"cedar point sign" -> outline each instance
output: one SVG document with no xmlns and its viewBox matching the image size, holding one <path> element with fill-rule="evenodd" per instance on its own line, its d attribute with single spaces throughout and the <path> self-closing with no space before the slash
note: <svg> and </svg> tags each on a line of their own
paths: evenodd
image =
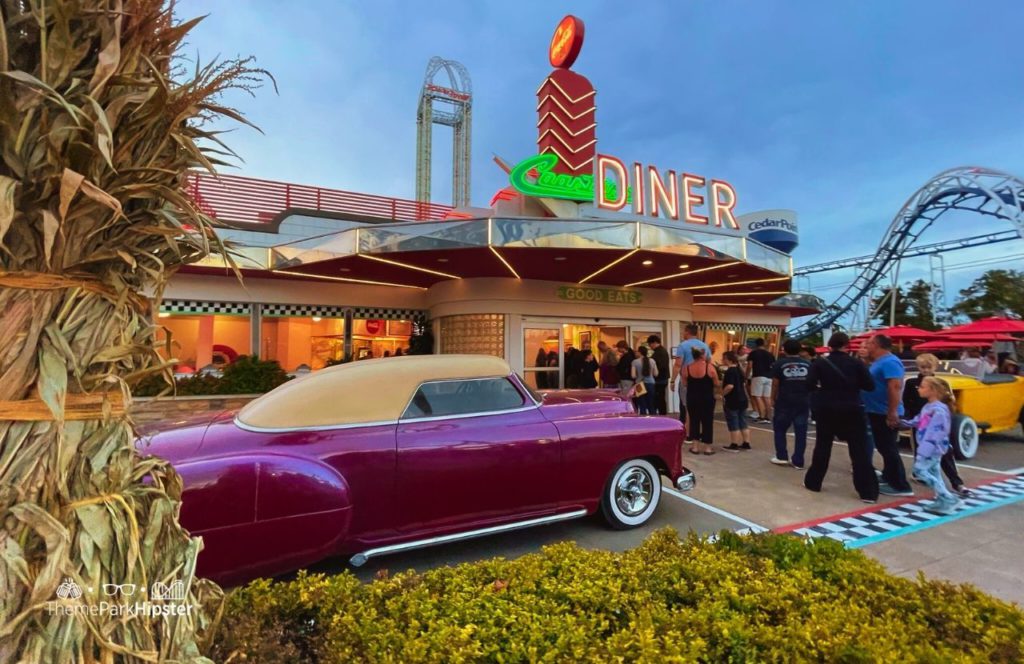
<svg viewBox="0 0 1024 664">
<path fill-rule="evenodd" d="M 569 69 L 578 56 L 584 37 L 584 22 L 569 14 L 557 25 L 549 50 L 549 60 L 555 68 L 538 89 L 538 154 L 519 163 L 510 172 L 510 185 L 525 195 L 589 202 L 603 210 L 620 211 L 629 206 L 632 213 L 683 221 L 689 223 L 740 230 L 734 213 L 737 197 L 734 188 L 724 180 L 708 180 L 702 176 L 634 162 L 629 166 L 617 157 L 596 153 L 595 90 L 587 78 Z"/>
</svg>

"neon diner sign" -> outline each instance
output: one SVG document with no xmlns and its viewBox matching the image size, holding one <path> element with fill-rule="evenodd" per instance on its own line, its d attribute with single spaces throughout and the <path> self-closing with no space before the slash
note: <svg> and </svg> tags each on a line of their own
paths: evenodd
<svg viewBox="0 0 1024 664">
<path fill-rule="evenodd" d="M 526 195 L 586 202 L 593 201 L 595 197 L 594 178 L 592 174 L 574 175 L 554 171 L 560 162 L 556 154 L 545 153 L 524 159 L 511 169 L 509 176 L 511 185 L 518 191 Z M 605 201 L 615 201 L 619 195 L 617 182 L 605 180 L 603 193 Z M 632 191 L 626 191 L 627 202 L 632 201 Z"/>
<path fill-rule="evenodd" d="M 673 170 L 666 171 L 664 177 L 657 167 L 634 163 L 630 170 L 616 157 L 598 154 L 596 160 L 597 179 L 604 183 L 602 197 L 597 197 L 594 186 L 595 176 L 589 174 L 577 175 L 555 172 L 559 162 L 557 155 L 545 153 L 527 158 L 511 169 L 509 176 L 511 185 L 525 195 L 594 203 L 600 209 L 620 211 L 630 203 L 633 213 L 657 218 L 662 217 L 697 224 L 740 229 L 734 213 L 737 197 L 734 188 L 727 181 L 714 179 L 709 182 L 702 176 L 686 173 L 678 174 Z M 707 205 L 708 215 L 701 214 L 698 208 Z"/>
</svg>

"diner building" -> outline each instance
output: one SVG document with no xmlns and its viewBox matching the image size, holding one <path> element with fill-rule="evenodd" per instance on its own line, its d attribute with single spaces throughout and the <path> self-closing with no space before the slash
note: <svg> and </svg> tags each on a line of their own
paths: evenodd
<svg viewBox="0 0 1024 664">
<path fill-rule="evenodd" d="M 597 151 L 596 92 L 587 78 L 570 69 L 583 42 L 582 21 L 569 15 L 558 25 L 548 57 L 554 68 L 537 89 L 537 152 L 516 163 L 494 159 L 509 179 L 484 208 L 464 208 L 229 175 L 192 174 L 187 194 L 220 228 L 218 234 L 230 243 L 242 280 L 217 257 L 182 269 L 173 277 L 160 304 L 159 319 L 171 338 L 181 373 L 219 365 L 250 354 L 277 361 L 288 371 L 315 370 L 330 363 L 415 352 L 492 354 L 506 359 L 533 387 L 565 387 L 564 359 L 568 350 L 623 340 L 635 348 L 654 333 L 671 349 L 680 341 L 683 325 L 693 322 L 718 354 L 761 337 L 774 352 L 791 317 L 815 312 L 821 303 L 816 298 L 792 293 L 792 249 L 796 244 L 796 214 L 782 209 L 737 216 L 738 193 L 727 181 L 620 159 Z"/>
<path fill-rule="evenodd" d="M 813 311 L 813 300 L 790 293 L 791 258 L 742 234 L 721 234 L 687 227 L 675 222 L 622 214 L 565 218 L 543 216 L 538 202 L 508 191 L 499 192 L 490 210 L 457 210 L 438 205 L 240 177 L 196 175 L 190 181 L 191 196 L 221 227 L 217 234 L 230 243 L 241 279 L 217 257 L 182 269 L 173 277 L 160 304 L 159 322 L 170 333 L 181 372 L 220 365 L 247 354 L 278 361 L 286 371 L 319 368 L 346 358 L 357 360 L 408 352 L 414 334 L 431 331 L 434 353 L 487 353 L 503 357 L 535 387 L 565 386 L 563 358 L 568 349 L 626 340 L 634 348 L 655 333 L 671 347 L 680 341 L 683 324 L 697 322 L 704 338 L 721 352 L 762 337 L 773 350 L 792 315 Z"/>
</svg>

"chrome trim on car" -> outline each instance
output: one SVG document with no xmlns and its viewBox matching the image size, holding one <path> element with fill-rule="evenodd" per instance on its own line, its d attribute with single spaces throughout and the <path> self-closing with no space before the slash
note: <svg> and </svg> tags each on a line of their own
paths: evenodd
<svg viewBox="0 0 1024 664">
<path fill-rule="evenodd" d="M 675 482 L 676 486 L 679 490 L 684 492 L 692 490 L 696 485 L 696 475 L 691 471 L 679 477 Z"/>
<path fill-rule="evenodd" d="M 353 566 L 358 567 L 366 563 L 370 558 L 469 539 L 567 520 L 582 517 L 588 513 L 584 508 L 569 513 L 559 514 L 506 524 L 413 541 L 370 549 L 353 555 L 348 562 Z"/>
<path fill-rule="evenodd" d="M 391 425 L 396 425 L 400 422 L 397 420 L 376 421 L 344 424 L 321 425 L 301 427 L 291 427 L 273 428 L 259 427 L 247 424 L 243 422 L 236 416 L 233 420 L 234 424 L 241 429 L 252 432 L 259 433 L 282 433 L 312 431 L 323 431 L 369 427 Z"/>
</svg>

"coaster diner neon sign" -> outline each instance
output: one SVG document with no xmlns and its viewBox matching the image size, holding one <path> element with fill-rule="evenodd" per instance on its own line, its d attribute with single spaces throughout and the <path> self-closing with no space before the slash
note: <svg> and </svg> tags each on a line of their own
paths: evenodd
<svg viewBox="0 0 1024 664">
<path fill-rule="evenodd" d="M 709 182 L 702 176 L 686 173 L 678 174 L 670 169 L 663 175 L 656 166 L 644 166 L 636 161 L 631 169 L 614 156 L 598 154 L 596 160 L 597 179 L 604 183 L 602 196 L 596 197 L 593 175 L 572 175 L 554 172 L 559 160 L 555 154 L 545 153 L 524 159 L 510 171 L 510 183 L 518 191 L 526 195 L 594 203 L 599 208 L 619 212 L 628 204 L 632 204 L 634 214 L 669 218 L 695 224 L 741 229 L 733 213 L 738 199 L 734 188 L 726 181 L 713 179 Z M 698 207 L 707 204 L 708 215 L 699 214 Z"/>
<path fill-rule="evenodd" d="M 589 202 L 593 201 L 595 196 L 593 175 L 587 174 L 577 176 L 554 172 L 559 157 L 549 152 L 524 159 L 512 169 L 509 174 L 510 182 L 516 190 L 526 195 Z M 603 194 L 606 201 L 616 201 L 619 197 L 617 182 L 605 181 Z M 626 202 L 632 201 L 632 191 L 626 191 Z"/>
</svg>

